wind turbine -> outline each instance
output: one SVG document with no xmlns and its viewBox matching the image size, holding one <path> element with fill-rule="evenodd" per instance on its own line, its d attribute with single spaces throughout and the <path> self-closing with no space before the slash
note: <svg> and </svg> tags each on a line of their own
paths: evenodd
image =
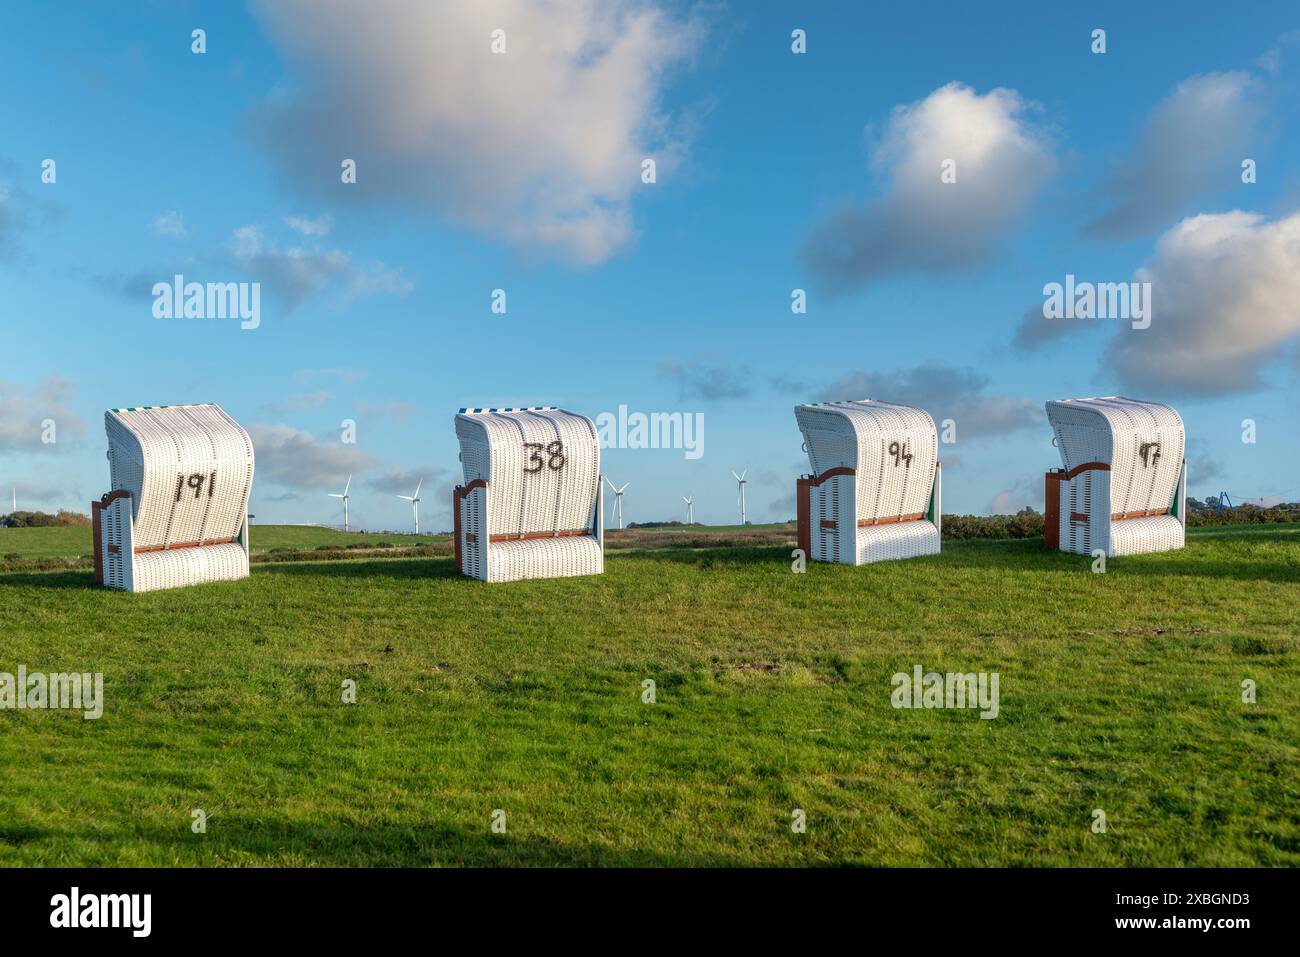
<svg viewBox="0 0 1300 957">
<path fill-rule="evenodd" d="M 344 525 L 343 529 L 345 532 L 349 531 L 348 508 L 350 483 L 352 475 L 349 475 L 344 489 L 342 493 L 327 493 L 331 497 L 342 498 L 344 514 Z"/>
<path fill-rule="evenodd" d="M 694 524 L 693 511 L 694 502 L 693 497 L 682 496 L 683 500 L 687 506 L 687 524 L 689 525 Z"/>
<path fill-rule="evenodd" d="M 740 521 L 742 525 L 747 524 L 745 500 L 745 491 L 747 468 L 738 475 L 737 475 L 733 469 L 732 473 L 738 482 L 739 496 Z"/>
<path fill-rule="evenodd" d="M 609 487 L 614 492 L 615 498 L 612 513 L 616 518 L 620 529 L 623 529 L 623 518 L 622 499 L 625 489 L 629 486 L 630 482 L 624 484 L 621 488 L 615 486 L 606 478 L 605 480 Z"/>
<path fill-rule="evenodd" d="M 420 502 L 419 493 L 422 482 L 422 478 L 417 482 L 417 486 L 413 496 L 397 495 L 396 497 L 412 502 L 415 527 L 415 535 L 419 535 L 418 503 Z"/>
</svg>

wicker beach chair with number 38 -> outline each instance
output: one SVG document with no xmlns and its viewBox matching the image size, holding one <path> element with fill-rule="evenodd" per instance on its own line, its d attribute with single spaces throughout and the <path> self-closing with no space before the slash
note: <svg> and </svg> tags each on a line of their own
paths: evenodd
<svg viewBox="0 0 1300 957">
<path fill-rule="evenodd" d="M 491 409 L 463 408 L 455 419 L 465 483 L 452 492 L 456 566 L 463 575 L 491 582 L 598 574 L 603 572 L 603 526 L 599 444 L 595 424 L 587 417 L 551 407 Z"/>
<path fill-rule="evenodd" d="M 243 578 L 249 575 L 247 508 L 254 471 L 254 450 L 248 434 L 217 405 L 205 404 L 111 409 L 105 413 L 112 490 L 91 505 L 96 579 L 106 587 L 138 592 Z"/>
<path fill-rule="evenodd" d="M 1098 550 L 1109 557 L 1182 548 L 1185 543 L 1186 462 L 1184 425 L 1177 411 L 1166 405 L 1117 397 L 1048 401 L 1046 408 L 1064 467 L 1045 473 L 1045 547 L 1089 556 Z"/>
<path fill-rule="evenodd" d="M 854 565 L 940 553 L 941 468 L 937 458 L 937 435 L 934 421 L 926 411 L 912 407 L 868 399 L 800 405 L 794 409 L 813 471 L 797 481 L 798 545 L 811 560 Z"/>
</svg>

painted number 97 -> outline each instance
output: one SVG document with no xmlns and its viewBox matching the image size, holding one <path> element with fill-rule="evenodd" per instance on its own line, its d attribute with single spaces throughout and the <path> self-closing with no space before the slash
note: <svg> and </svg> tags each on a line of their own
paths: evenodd
<svg viewBox="0 0 1300 957">
<path fill-rule="evenodd" d="M 562 442 L 557 440 L 545 445 L 538 443 L 524 443 L 525 450 L 532 450 L 523 471 L 533 474 L 538 473 L 545 468 L 555 471 L 560 470 L 567 462 Z"/>
</svg>

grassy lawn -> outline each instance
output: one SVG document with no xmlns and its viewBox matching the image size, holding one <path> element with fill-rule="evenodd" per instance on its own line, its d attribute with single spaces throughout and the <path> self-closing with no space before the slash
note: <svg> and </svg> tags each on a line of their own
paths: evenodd
<svg viewBox="0 0 1300 957">
<path fill-rule="evenodd" d="M 397 545 L 410 545 L 442 540 L 447 536 L 411 535 L 344 532 L 320 526 L 274 525 L 254 525 L 250 532 L 252 551 L 256 553 L 278 548 L 312 549 L 321 546 L 346 547 L 350 545 L 373 545 L 381 541 Z M 0 556 L 17 555 L 25 557 L 90 556 L 93 548 L 91 527 L 17 528 L 0 528 Z"/>
<path fill-rule="evenodd" d="M 1300 865 L 1300 525 L 1198 529 L 1183 551 L 1111 560 L 1106 575 L 1090 573 L 1090 559 L 1042 551 L 1041 541 L 945 542 L 943 555 L 861 568 L 815 565 L 793 575 L 787 546 L 637 550 L 610 556 L 604 576 L 491 586 L 454 577 L 450 558 L 407 558 L 255 565 L 251 580 L 134 596 L 95 589 L 86 570 L 0 573 L 0 671 L 103 671 L 107 705 L 100 721 L 61 711 L 0 711 L 0 865 L 431 864 Z M 926 671 L 999 672 L 1000 716 L 982 721 L 974 711 L 893 709 L 891 676 L 921 664 Z M 208 812 L 207 834 L 191 833 L 192 810 Z M 341 703 L 343 679 L 356 679 L 357 704 Z M 1258 683 L 1258 704 L 1241 703 L 1245 678 Z M 792 809 L 807 812 L 807 833 L 791 833 Z M 492 810 L 506 811 L 507 833 L 490 832 Z M 657 683 L 657 704 L 641 703 L 643 679 Z M 1091 832 L 1093 809 L 1105 810 L 1108 832 Z"/>
</svg>

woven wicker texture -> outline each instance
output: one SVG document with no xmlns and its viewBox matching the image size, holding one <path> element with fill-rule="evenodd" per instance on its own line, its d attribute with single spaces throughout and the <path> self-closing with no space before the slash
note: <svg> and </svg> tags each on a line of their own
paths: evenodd
<svg viewBox="0 0 1300 957">
<path fill-rule="evenodd" d="M 1110 554 L 1118 556 L 1178 549 L 1185 545 L 1185 528 L 1179 518 L 1169 515 L 1160 515 L 1113 521 L 1110 530 Z"/>
<path fill-rule="evenodd" d="M 503 582 L 542 577 L 537 570 L 544 569 L 544 577 L 568 577 L 603 573 L 603 550 L 594 536 L 574 536 L 576 537 L 493 542 L 489 554 L 490 561 L 489 582 Z"/>
<path fill-rule="evenodd" d="M 105 415 L 112 488 L 131 492 L 136 546 L 145 548 L 235 538 L 244 524 L 254 469 L 254 450 L 248 434 L 217 405 L 190 405 L 108 411 Z"/>
<path fill-rule="evenodd" d="M 1046 406 L 1065 468 L 1069 470 L 1090 462 L 1101 462 L 1110 466 L 1110 510 L 1112 514 L 1128 514 L 1169 508 L 1174 498 L 1185 450 L 1185 437 L 1183 423 L 1177 412 L 1167 405 L 1116 397 L 1049 401 Z"/>
<path fill-rule="evenodd" d="M 1082 468 L 1073 478 L 1060 482 L 1060 549 L 1089 555 L 1096 549 L 1113 556 L 1183 547 L 1185 516 L 1181 515 L 1185 484 L 1185 431 L 1179 414 L 1167 405 L 1118 397 L 1101 397 L 1047 402 L 1046 408 L 1066 472 Z M 1144 513 L 1174 511 L 1180 515 L 1148 515 Z M 1086 468 L 1094 462 L 1108 468 Z"/>
<path fill-rule="evenodd" d="M 235 580 L 247 577 L 249 573 L 248 556 L 238 542 L 206 546 L 144 553 L 135 556 L 134 579 L 134 591 L 138 592 L 179 587 L 195 584 L 223 580 Z"/>
<path fill-rule="evenodd" d="M 492 581 L 593 574 L 603 571 L 603 538 L 599 513 L 600 481 L 599 444 L 594 422 L 581 415 L 549 407 L 502 410 L 462 410 L 455 418 L 466 487 L 481 480 L 487 487 L 473 487 L 459 502 L 462 569 L 466 575 Z"/>
<path fill-rule="evenodd" d="M 931 415 L 917 408 L 869 399 L 795 406 L 795 412 L 814 477 L 822 480 L 810 489 L 810 559 L 853 564 L 936 553 L 939 549 L 938 483 L 937 432 Z M 825 474 L 842 469 L 852 470 L 852 474 Z"/>
<path fill-rule="evenodd" d="M 922 409 L 872 400 L 795 406 L 795 412 L 815 476 L 835 467 L 853 467 L 856 477 L 857 518 L 870 521 L 927 512 L 937 460 L 937 432 L 931 416 Z"/>
<path fill-rule="evenodd" d="M 101 539 L 99 560 L 103 569 L 105 587 L 132 591 L 133 549 L 131 514 L 131 498 L 119 498 L 109 503 L 100 514 Z"/>
<path fill-rule="evenodd" d="M 857 529 L 858 564 L 936 554 L 940 552 L 940 531 L 930 521 L 912 521 L 887 525 L 866 527 Z"/>
<path fill-rule="evenodd" d="M 101 511 L 101 559 L 106 586 L 141 591 L 244 577 L 248 575 L 247 510 L 254 469 L 254 450 L 248 434 L 217 405 L 182 405 L 108 410 L 105 415 L 112 490 L 129 492 L 129 497 L 115 499 Z"/>
</svg>

